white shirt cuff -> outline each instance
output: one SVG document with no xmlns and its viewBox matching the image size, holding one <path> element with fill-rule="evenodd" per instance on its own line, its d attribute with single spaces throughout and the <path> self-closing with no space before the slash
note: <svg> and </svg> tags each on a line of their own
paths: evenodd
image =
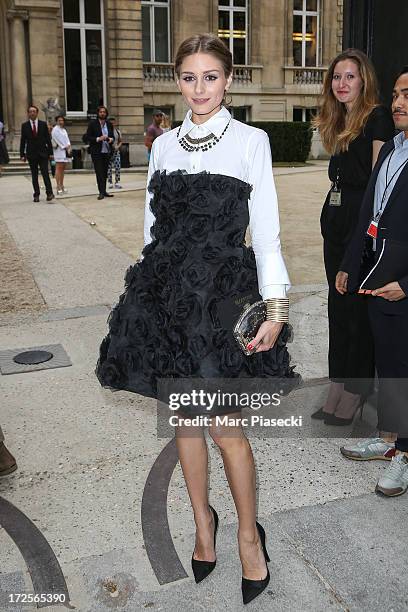
<svg viewBox="0 0 408 612">
<path fill-rule="evenodd" d="M 264 299 L 275 297 L 286 297 L 286 293 L 289 289 L 291 285 L 284 261 L 280 250 L 275 252 L 260 255 L 255 255 L 257 270 L 259 292 Z"/>
<path fill-rule="evenodd" d="M 261 295 L 263 300 L 274 298 L 287 298 L 287 290 L 290 288 L 286 285 L 269 285 L 262 288 Z"/>
</svg>

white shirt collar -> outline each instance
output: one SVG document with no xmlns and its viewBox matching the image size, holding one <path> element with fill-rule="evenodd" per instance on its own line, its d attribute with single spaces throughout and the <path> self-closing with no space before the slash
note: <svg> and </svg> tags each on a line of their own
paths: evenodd
<svg viewBox="0 0 408 612">
<path fill-rule="evenodd" d="M 192 113 L 191 108 L 187 113 L 183 122 L 180 127 L 179 138 L 181 138 L 193 130 L 197 133 L 203 132 L 201 134 L 213 133 L 215 136 L 220 137 L 228 122 L 231 118 L 231 114 L 223 105 L 218 112 L 205 122 L 199 125 L 194 123 L 191 119 Z"/>
<path fill-rule="evenodd" d="M 408 147 L 408 138 L 405 137 L 405 135 L 404 131 L 400 131 L 394 138 L 394 143 L 395 149 L 404 147 L 404 148 Z"/>
</svg>

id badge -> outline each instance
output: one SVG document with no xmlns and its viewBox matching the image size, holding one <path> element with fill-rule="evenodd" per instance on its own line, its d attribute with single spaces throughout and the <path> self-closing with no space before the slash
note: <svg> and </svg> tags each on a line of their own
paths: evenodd
<svg viewBox="0 0 408 612">
<path fill-rule="evenodd" d="M 336 189 L 332 188 L 330 192 L 329 205 L 338 207 L 341 206 L 341 190 Z"/>
<path fill-rule="evenodd" d="M 375 239 L 377 238 L 378 230 L 378 221 L 372 219 L 369 226 L 366 234 Z"/>
</svg>

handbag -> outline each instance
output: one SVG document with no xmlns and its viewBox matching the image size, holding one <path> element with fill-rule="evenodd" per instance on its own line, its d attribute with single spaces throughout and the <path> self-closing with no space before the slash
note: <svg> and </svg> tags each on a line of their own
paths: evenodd
<svg viewBox="0 0 408 612">
<path fill-rule="evenodd" d="M 266 307 L 264 301 L 260 300 L 252 304 L 246 304 L 241 314 L 238 318 L 232 330 L 235 339 L 245 355 L 250 355 L 256 350 L 256 346 L 251 350 L 247 350 L 247 345 L 255 338 L 260 326 L 266 319 Z"/>
<path fill-rule="evenodd" d="M 239 346 L 245 355 L 250 355 L 255 352 L 256 346 L 251 350 L 247 350 L 247 345 L 255 338 L 260 326 L 266 319 L 266 306 L 258 291 L 253 289 L 221 301 L 217 304 L 217 309 L 218 319 L 222 327 L 231 330 L 234 337 Z"/>
</svg>

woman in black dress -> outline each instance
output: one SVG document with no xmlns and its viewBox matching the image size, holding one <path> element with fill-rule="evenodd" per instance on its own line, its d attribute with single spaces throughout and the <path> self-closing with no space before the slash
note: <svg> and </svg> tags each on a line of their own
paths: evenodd
<svg viewBox="0 0 408 612">
<path fill-rule="evenodd" d="M 299 380 L 290 364 L 286 345 L 288 330 L 279 316 L 263 322 L 253 343 L 254 354 L 245 355 L 233 337 L 231 329 L 222 326 L 219 315 L 224 300 L 249 291 L 259 292 L 258 297 L 283 310 L 289 281 L 280 248 L 278 212 L 269 141 L 266 133 L 233 119 L 223 104 L 225 93 L 232 81 L 232 57 L 225 45 L 214 35 L 197 35 L 181 43 L 175 62 L 178 87 L 190 109 L 180 127 L 164 133 L 154 140 L 149 166 L 145 216 L 145 243 L 141 261 L 129 269 L 126 276 L 126 288 L 109 318 L 109 333 L 102 343 L 96 373 L 102 385 L 126 390 L 157 398 L 157 382 L 163 378 L 239 379 L 245 381 L 255 377 L 288 379 L 288 386 L 295 386 Z M 216 406 L 210 411 L 193 405 L 183 409 L 183 415 L 228 415 L 238 419 L 234 428 L 210 422 L 209 433 L 221 451 L 226 473 L 238 514 L 238 543 L 243 570 L 242 581 L 243 600 L 245 604 L 265 590 L 269 580 L 264 530 L 256 521 L 256 496 L 254 463 L 250 445 L 239 422 L 239 406 Z M 188 426 L 175 428 L 179 457 L 193 509 L 196 526 L 196 541 L 192 559 L 193 572 L 197 583 L 205 578 L 215 567 L 215 540 L 218 518 L 208 499 L 208 453 L 202 426 L 192 435 Z M 253 249 L 245 246 L 245 230 L 249 223 Z"/>
<path fill-rule="evenodd" d="M 351 423 L 356 412 L 371 392 L 374 373 L 374 361 L 373 342 L 368 318 L 366 297 L 356 294 L 342 295 L 336 291 L 335 283 L 346 248 L 355 230 L 364 193 L 381 146 L 395 134 L 391 113 L 383 106 L 379 105 L 377 82 L 373 66 L 365 54 L 358 50 L 348 49 L 334 59 L 326 75 L 323 90 L 323 103 L 314 124 L 320 131 L 323 144 L 331 156 L 329 167 L 329 177 L 333 185 L 326 198 L 321 215 L 321 229 L 324 240 L 324 261 L 329 288 L 328 305 L 329 331 L 329 376 L 331 383 L 325 405 L 311 416 L 331 425 L 347 425 Z"/>
</svg>

